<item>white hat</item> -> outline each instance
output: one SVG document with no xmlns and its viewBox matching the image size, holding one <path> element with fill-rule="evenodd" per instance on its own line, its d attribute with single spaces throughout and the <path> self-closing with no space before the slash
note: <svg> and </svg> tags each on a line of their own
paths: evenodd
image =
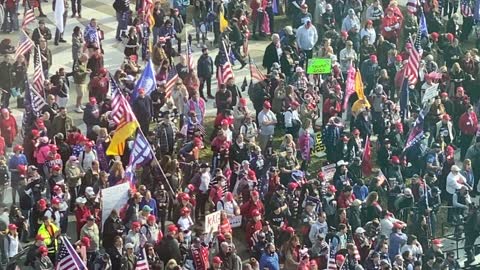
<svg viewBox="0 0 480 270">
<path fill-rule="evenodd" d="M 84 197 L 79 197 L 76 199 L 76 203 L 79 204 L 85 204 L 87 201 L 88 200 Z"/>
<path fill-rule="evenodd" d="M 348 162 L 343 161 L 345 160 L 341 160 L 337 162 L 337 166 L 347 166 L 348 164 Z"/>
<path fill-rule="evenodd" d="M 90 196 L 94 196 L 95 194 L 93 187 L 86 187 L 85 192 L 86 194 Z"/>
<path fill-rule="evenodd" d="M 451 168 L 451 172 L 452 171 L 458 172 L 462 170 L 456 165 L 453 165 Z"/>
<path fill-rule="evenodd" d="M 295 72 L 304 72 L 303 68 L 301 67 L 296 67 Z"/>
<path fill-rule="evenodd" d="M 133 249 L 134 248 L 134 244 L 129 242 L 130 243 L 126 243 L 125 246 L 126 249 Z"/>
<path fill-rule="evenodd" d="M 364 228 L 360 227 L 358 227 L 355 231 L 356 235 L 357 234 L 365 233 L 366 231 Z"/>
<path fill-rule="evenodd" d="M 284 29 L 287 34 L 289 35 L 293 35 L 293 30 L 292 26 L 286 26 Z"/>
<path fill-rule="evenodd" d="M 409 188 L 405 188 L 403 194 L 404 192 L 404 195 L 408 197 L 412 197 L 413 195 L 412 190 Z"/>
</svg>

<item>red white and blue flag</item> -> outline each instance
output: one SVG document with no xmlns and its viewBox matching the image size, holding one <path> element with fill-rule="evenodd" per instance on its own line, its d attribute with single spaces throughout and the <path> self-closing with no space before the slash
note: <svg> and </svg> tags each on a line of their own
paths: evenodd
<svg viewBox="0 0 480 270">
<path fill-rule="evenodd" d="M 30 38 L 24 31 L 25 30 L 21 30 L 20 33 L 20 35 L 17 47 L 15 54 L 15 58 L 16 60 L 19 55 L 24 55 L 30 51 L 34 46 L 34 43 Z"/>
<path fill-rule="evenodd" d="M 131 184 L 131 185 L 135 186 L 135 177 L 134 172 L 138 166 L 141 166 L 151 161 L 154 157 L 149 143 L 145 137 L 142 132 L 137 132 L 136 138 L 135 138 L 132 150 L 130 154 L 129 163 L 126 169 L 126 174 L 127 178 Z"/>
<path fill-rule="evenodd" d="M 166 89 L 166 97 L 168 98 L 170 97 L 172 93 L 172 89 L 177 81 L 179 77 L 178 78 L 178 74 L 175 68 L 173 67 L 171 68 L 170 69 L 167 78 L 165 87 Z"/>
<path fill-rule="evenodd" d="M 80 257 L 76 250 L 65 236 L 61 236 L 62 243 L 59 251 L 57 260 L 57 264 L 55 268 L 57 270 L 86 270 L 87 268 L 83 261 Z"/>
<path fill-rule="evenodd" d="M 408 137 L 407 141 L 405 145 L 404 151 L 420 142 L 421 140 L 425 138 L 424 129 L 424 123 L 425 117 L 427 114 L 430 108 L 429 106 L 422 108 L 414 124 L 414 126 L 411 130 Z"/>
<path fill-rule="evenodd" d="M 135 270 L 149 270 L 149 266 L 145 250 L 145 248 L 141 248 L 143 249 L 135 255 L 137 255 L 137 261 L 136 265 Z"/>
</svg>

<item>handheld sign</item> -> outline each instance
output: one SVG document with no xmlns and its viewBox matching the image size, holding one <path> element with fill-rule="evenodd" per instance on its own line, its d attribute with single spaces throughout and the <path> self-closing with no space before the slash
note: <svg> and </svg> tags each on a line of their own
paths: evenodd
<svg viewBox="0 0 480 270">
<path fill-rule="evenodd" d="M 331 73 L 332 65 L 332 63 L 330 58 L 313 58 L 308 61 L 307 74 L 327 74 Z"/>
<path fill-rule="evenodd" d="M 221 211 L 216 211 L 216 212 L 209 214 L 205 216 L 205 232 L 217 232 L 220 224 L 220 217 Z"/>
</svg>

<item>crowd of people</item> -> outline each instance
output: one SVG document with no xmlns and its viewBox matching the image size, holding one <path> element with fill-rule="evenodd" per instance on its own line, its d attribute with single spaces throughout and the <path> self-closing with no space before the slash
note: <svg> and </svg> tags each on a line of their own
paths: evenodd
<svg viewBox="0 0 480 270">
<path fill-rule="evenodd" d="M 474 262 L 474 243 L 480 232 L 477 225 L 480 217 L 473 198 L 480 192 L 480 134 L 478 130 L 478 85 L 480 56 L 472 37 L 476 5 L 472 1 L 408 2 L 405 10 L 394 1 L 277 1 L 172 1 L 167 8 L 159 2 L 136 1 L 133 11 L 129 0 L 114 0 L 117 23 L 115 38 L 124 45 L 124 61 L 118 69 L 106 69 L 103 56 L 117 57 L 118 51 L 103 50 L 104 32 L 93 18 L 84 29 L 75 25 L 71 38 L 73 69 L 50 70 L 54 61 L 67 61 L 53 58 L 49 46 L 67 42 L 58 27 L 54 36 L 41 17 L 33 30 L 18 23 L 19 2 L 4 0 L 3 32 L 23 31 L 36 47 L 12 60 L 15 49 L 6 38 L 0 44 L 0 87 L 2 91 L 0 125 L 0 203 L 11 189 L 12 204 L 4 206 L 0 218 L 2 262 L 40 269 L 53 269 L 66 257 L 62 248 L 69 242 L 88 269 L 210 269 L 234 270 L 397 269 L 416 270 L 461 269 L 454 251 L 443 252 L 441 224 L 452 224 L 458 237 L 465 236 L 466 265 Z M 131 155 L 135 137 L 128 138 L 122 155 L 109 155 L 107 150 L 114 141 L 119 104 L 113 102 L 112 91 L 120 91 L 138 122 L 138 132 L 144 135 L 155 156 L 140 168 L 134 168 L 136 181 L 123 207 L 111 211 L 103 223 L 102 189 L 130 182 Z M 34 106 L 30 91 L 27 69 L 40 61 L 46 81 L 38 93 L 45 103 L 41 109 Z M 266 75 L 248 58 L 248 43 L 271 39 L 261 60 Z M 252 82 L 224 76 L 226 63 L 238 63 L 241 69 L 249 64 Z M 312 57 L 331 60 L 331 73 L 307 74 Z M 152 92 L 137 85 L 150 61 L 153 67 L 156 84 Z M 10 99 L 17 98 L 17 108 L 25 108 L 24 122 L 16 123 Z M 206 215 L 219 213 L 219 223 L 206 230 Z M 287 14 L 288 25 L 279 30 L 274 21 L 279 14 Z M 180 37 L 187 22 L 194 24 L 195 36 Z M 81 16 L 81 1 L 72 1 L 72 18 Z M 86 129 L 76 127 L 71 113 L 81 114 Z M 195 42 L 203 54 L 194 61 L 189 51 Z M 77 91 L 73 113 L 69 111 L 70 88 Z M 41 0 L 27 2 L 26 8 L 38 8 L 42 18 Z M 213 102 L 217 114 L 207 115 L 206 106 Z M 68 231 L 69 219 L 75 219 L 75 232 Z M 206 39 L 208 31 L 214 32 L 214 41 Z M 213 59 L 209 54 L 212 47 L 219 52 Z M 16 257 L 25 247 L 24 260 Z M 69 11 L 65 0 L 64 22 Z M 144 259 L 148 262 L 147 268 L 139 266 Z"/>
</svg>

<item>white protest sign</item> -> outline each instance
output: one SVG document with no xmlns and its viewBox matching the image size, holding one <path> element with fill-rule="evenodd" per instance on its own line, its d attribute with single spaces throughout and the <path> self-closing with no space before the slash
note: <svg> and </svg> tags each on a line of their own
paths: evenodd
<svg viewBox="0 0 480 270">
<path fill-rule="evenodd" d="M 336 171 L 336 164 L 328 164 L 330 165 L 323 166 L 321 169 L 324 175 L 324 180 L 327 182 L 332 181 Z"/>
<path fill-rule="evenodd" d="M 231 216 L 233 217 L 229 217 L 229 221 L 232 228 L 236 228 L 241 227 L 242 221 L 242 216 Z"/>
<path fill-rule="evenodd" d="M 431 86 L 424 90 L 426 91 L 425 92 L 424 95 L 422 99 L 422 103 L 426 103 L 427 102 L 431 99 L 438 95 L 438 84 L 434 84 Z"/>
<path fill-rule="evenodd" d="M 216 212 L 209 214 L 205 216 L 205 232 L 217 232 L 220 224 L 220 219 L 221 211 L 216 211 Z"/>
<path fill-rule="evenodd" d="M 107 188 L 101 190 L 102 194 L 102 228 L 103 230 L 103 225 L 106 219 L 110 214 L 113 209 L 117 210 L 118 213 L 123 206 L 127 203 L 128 199 L 128 192 L 130 188 L 129 183 L 124 183 L 119 185 L 118 185 Z"/>
</svg>

